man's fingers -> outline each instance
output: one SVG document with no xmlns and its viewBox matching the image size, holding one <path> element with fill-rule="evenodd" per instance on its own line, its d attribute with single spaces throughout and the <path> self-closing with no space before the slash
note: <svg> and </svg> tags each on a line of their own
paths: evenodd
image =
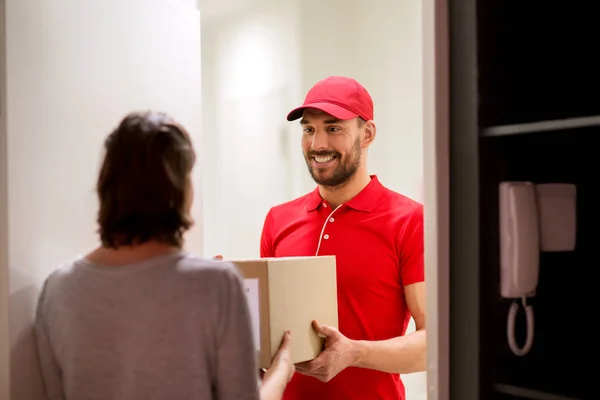
<svg viewBox="0 0 600 400">
<path fill-rule="evenodd" d="M 337 331 L 336 329 L 326 325 L 318 323 L 317 321 L 313 321 L 313 326 L 316 332 L 326 337 L 329 337 L 334 335 L 338 332 Z"/>
<path fill-rule="evenodd" d="M 296 370 L 300 372 L 306 372 L 313 371 L 315 368 L 313 361 L 306 361 L 308 362 L 303 362 L 295 364 Z"/>
<path fill-rule="evenodd" d="M 295 365 L 297 369 L 305 370 L 310 369 L 309 366 L 310 366 L 310 362 L 302 362 L 295 364 Z"/>
<path fill-rule="evenodd" d="M 313 372 L 317 371 L 323 367 L 323 359 L 319 357 L 316 358 L 312 360 L 295 364 L 297 370 L 307 371 L 311 371 Z"/>
</svg>

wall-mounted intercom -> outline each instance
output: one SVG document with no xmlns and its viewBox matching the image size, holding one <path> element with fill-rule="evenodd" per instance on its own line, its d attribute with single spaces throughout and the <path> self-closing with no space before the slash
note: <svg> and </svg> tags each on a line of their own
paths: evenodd
<svg viewBox="0 0 600 400">
<path fill-rule="evenodd" d="M 501 182 L 499 187 L 500 225 L 500 293 L 503 298 L 514 299 L 508 313 L 507 328 L 507 336 L 509 347 L 514 354 L 522 356 L 528 353 L 532 347 L 534 334 L 534 317 L 532 305 L 527 305 L 527 297 L 534 297 L 538 284 L 540 251 L 571 251 L 575 249 L 576 213 L 576 187 L 571 184 L 556 183 L 535 185 L 533 182 L 521 181 L 519 182 Z M 527 324 L 527 338 L 523 347 L 518 346 L 515 339 L 514 328 L 520 298 L 525 309 Z"/>
</svg>

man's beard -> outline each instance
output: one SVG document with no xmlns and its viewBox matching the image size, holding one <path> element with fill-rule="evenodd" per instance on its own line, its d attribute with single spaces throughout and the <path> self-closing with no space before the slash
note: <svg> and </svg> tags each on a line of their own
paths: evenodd
<svg viewBox="0 0 600 400">
<path fill-rule="evenodd" d="M 331 188 L 341 186 L 347 183 L 356 173 L 360 164 L 360 158 L 362 150 L 360 146 L 360 138 L 358 138 L 353 147 L 353 151 L 343 159 L 339 153 L 323 151 L 322 152 L 314 151 L 309 151 L 305 156 L 305 160 L 310 174 L 314 181 L 319 185 L 326 186 Z M 328 176 L 324 176 L 313 170 L 311 163 L 314 156 L 327 156 L 329 155 L 333 155 L 337 158 L 338 164 L 333 171 Z"/>
</svg>

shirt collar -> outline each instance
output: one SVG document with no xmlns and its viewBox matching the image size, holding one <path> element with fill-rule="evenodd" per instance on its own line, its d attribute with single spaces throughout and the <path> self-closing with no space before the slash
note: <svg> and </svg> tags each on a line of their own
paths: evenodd
<svg viewBox="0 0 600 400">
<path fill-rule="evenodd" d="M 345 203 L 345 205 L 358 211 L 371 212 L 376 208 L 385 192 L 385 188 L 379 181 L 376 175 L 370 175 L 371 179 L 368 185 L 352 199 Z M 320 195 L 318 186 L 309 195 L 306 202 L 306 207 L 308 212 L 313 211 L 320 207 L 325 202 Z"/>
</svg>

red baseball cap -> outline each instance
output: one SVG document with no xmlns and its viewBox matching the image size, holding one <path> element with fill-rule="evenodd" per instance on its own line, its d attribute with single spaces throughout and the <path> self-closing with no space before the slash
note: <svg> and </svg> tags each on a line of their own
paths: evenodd
<svg viewBox="0 0 600 400">
<path fill-rule="evenodd" d="M 337 76 L 331 76 L 318 82 L 311 88 L 307 94 L 303 105 L 292 110 L 287 116 L 287 121 L 293 121 L 302 117 L 303 113 L 306 108 L 312 108 L 320 110 L 341 120 L 348 120 L 360 117 L 367 121 L 373 119 L 373 104 L 371 96 L 368 92 L 362 85 L 352 78 Z"/>
</svg>

